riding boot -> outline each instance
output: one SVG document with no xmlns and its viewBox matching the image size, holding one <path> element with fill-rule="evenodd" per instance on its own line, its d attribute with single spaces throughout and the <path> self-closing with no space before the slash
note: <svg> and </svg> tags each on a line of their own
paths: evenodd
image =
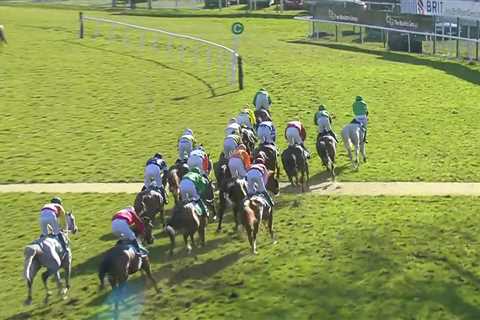
<svg viewBox="0 0 480 320">
<path fill-rule="evenodd" d="M 364 143 L 367 144 L 368 143 L 367 138 L 367 128 L 364 127 L 363 129 L 364 131 Z"/>
<path fill-rule="evenodd" d="M 147 255 L 148 255 L 148 250 L 141 245 L 140 244 L 137 239 L 133 239 L 135 240 L 131 240 L 131 242 L 133 246 L 136 250 L 137 255 L 141 257 Z"/>
<path fill-rule="evenodd" d="M 63 252 L 62 256 L 63 255 L 65 255 L 68 251 L 68 250 L 64 236 L 61 232 L 57 234 L 57 238 L 61 245 Z"/>
<path fill-rule="evenodd" d="M 203 212 L 204 213 L 205 213 L 207 217 L 209 216 L 209 212 L 207 207 L 204 201 L 200 198 L 196 203 L 198 204 Z"/>
<path fill-rule="evenodd" d="M 310 152 L 302 142 L 301 146 L 304 152 L 304 154 L 306 158 L 306 159 L 310 159 L 311 158 L 311 154 Z"/>
<path fill-rule="evenodd" d="M 268 192 L 262 192 L 262 193 L 265 197 L 265 198 L 271 207 L 273 208 L 274 204 L 273 200 Z"/>
<path fill-rule="evenodd" d="M 336 134 L 332 131 L 334 130 L 330 130 L 329 132 L 336 142 L 339 143 L 339 139 L 338 141 Z"/>
<path fill-rule="evenodd" d="M 162 196 L 164 200 L 164 203 L 166 204 L 170 203 L 168 201 L 168 195 L 165 189 L 166 188 L 159 188 Z"/>
</svg>

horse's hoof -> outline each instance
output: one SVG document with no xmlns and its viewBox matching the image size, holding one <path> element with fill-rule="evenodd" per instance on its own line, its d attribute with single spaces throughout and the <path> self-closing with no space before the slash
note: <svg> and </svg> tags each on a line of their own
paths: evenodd
<svg viewBox="0 0 480 320">
<path fill-rule="evenodd" d="M 52 291 L 47 291 L 46 294 L 46 296 L 51 296 L 52 295 Z"/>
<path fill-rule="evenodd" d="M 32 303 L 32 298 L 29 298 L 25 300 L 24 305 L 31 305 Z"/>
<path fill-rule="evenodd" d="M 61 290 L 60 290 L 59 294 L 62 296 L 66 296 L 68 292 L 68 290 L 69 289 L 65 288 Z"/>
<path fill-rule="evenodd" d="M 272 245 L 275 245 L 279 242 L 277 240 L 273 240 L 272 243 Z"/>
</svg>

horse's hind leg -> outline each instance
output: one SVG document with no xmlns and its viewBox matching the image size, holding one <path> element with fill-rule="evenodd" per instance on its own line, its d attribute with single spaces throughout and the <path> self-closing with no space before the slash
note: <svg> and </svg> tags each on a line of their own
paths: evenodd
<svg viewBox="0 0 480 320">
<path fill-rule="evenodd" d="M 188 240 L 189 234 L 186 233 L 184 234 L 183 235 L 185 246 L 187 253 L 190 253 L 192 250 L 192 248 L 188 242 Z"/>
<path fill-rule="evenodd" d="M 157 284 L 151 273 L 151 267 L 150 262 L 148 258 L 143 259 L 142 268 L 144 270 L 147 277 L 152 283 L 157 293 L 161 292 L 160 291 L 157 286 Z"/>
<path fill-rule="evenodd" d="M 271 239 L 273 244 L 276 244 L 277 240 L 276 242 L 275 235 L 273 229 L 273 208 L 270 213 L 270 216 L 268 220 L 268 228 Z"/>
<path fill-rule="evenodd" d="M 259 226 L 261 222 L 257 220 L 254 224 L 253 233 L 253 239 L 252 250 L 253 254 L 257 254 L 257 249 L 256 240 L 259 228 Z"/>
<path fill-rule="evenodd" d="M 360 143 L 360 151 L 363 157 L 363 161 L 366 162 L 367 162 L 366 150 L 366 146 L 364 142 Z"/>
</svg>

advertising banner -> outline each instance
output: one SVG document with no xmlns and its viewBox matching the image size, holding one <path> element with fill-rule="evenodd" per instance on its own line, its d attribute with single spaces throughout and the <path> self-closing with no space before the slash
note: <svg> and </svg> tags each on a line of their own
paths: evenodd
<svg viewBox="0 0 480 320">
<path fill-rule="evenodd" d="M 346 22 L 384 27 L 421 32 L 432 32 L 433 28 L 433 20 L 431 16 L 427 16 L 407 14 L 395 15 L 387 12 L 367 10 L 363 6 L 347 3 L 323 2 L 315 3 L 313 10 L 313 14 L 315 18 L 333 21 Z"/>
</svg>

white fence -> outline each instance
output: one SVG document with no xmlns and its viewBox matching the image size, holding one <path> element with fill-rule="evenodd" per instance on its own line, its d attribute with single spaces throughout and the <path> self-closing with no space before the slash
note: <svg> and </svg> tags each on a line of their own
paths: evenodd
<svg viewBox="0 0 480 320">
<path fill-rule="evenodd" d="M 155 33 L 166 37 L 168 46 L 171 46 L 172 39 L 177 38 L 175 39 L 187 40 L 190 44 L 197 43 L 207 47 L 208 63 L 209 65 L 211 61 L 211 49 L 216 49 L 226 53 L 223 59 L 219 54 L 218 57 L 222 58 L 221 62 L 231 66 L 231 79 L 233 83 L 238 82 L 238 86 L 241 91 L 243 88 L 243 68 L 242 57 L 234 50 L 220 44 L 193 36 L 175 33 L 160 29 L 145 27 L 127 23 L 106 19 L 86 16 L 81 12 L 79 13 L 80 21 L 80 26 L 79 35 L 80 39 L 83 39 L 85 35 L 85 26 L 86 22 L 91 21 L 96 23 L 107 24 L 114 26 L 118 26 L 126 28 Z M 195 45 L 185 46 L 187 45 L 182 45 L 182 56 L 189 47 L 195 47 Z M 192 49 L 193 54 L 197 55 L 194 59 L 198 60 L 198 48 Z M 141 35 L 140 40 L 142 46 L 144 41 L 143 36 Z"/>
<path fill-rule="evenodd" d="M 411 52 L 412 44 L 415 37 L 421 37 L 426 42 L 431 43 L 431 54 L 442 54 L 440 49 L 446 44 L 453 47 L 451 56 L 458 58 L 464 57 L 470 60 L 480 60 L 479 54 L 480 36 L 480 30 L 479 23 L 476 24 L 476 35 L 470 32 L 470 25 L 466 37 L 461 35 L 460 28 L 457 28 L 456 35 L 448 32 L 448 28 L 439 28 L 443 31 L 437 34 L 437 28 L 432 27 L 432 33 L 406 30 L 380 26 L 328 20 L 315 18 L 312 16 L 302 16 L 293 18 L 300 21 L 310 22 L 310 27 L 309 38 L 315 40 L 319 40 L 321 32 L 320 24 L 325 24 L 334 25 L 335 29 L 334 33 L 335 41 L 339 41 L 339 26 L 347 26 L 359 29 L 360 42 L 364 44 L 365 38 L 364 33 L 366 29 L 373 29 L 381 32 L 383 42 L 387 48 L 390 34 L 394 32 L 399 34 L 406 35 L 408 43 L 408 51 Z M 450 31 L 452 27 L 452 23 L 450 23 Z M 450 53 L 450 47 L 448 52 Z"/>
</svg>

